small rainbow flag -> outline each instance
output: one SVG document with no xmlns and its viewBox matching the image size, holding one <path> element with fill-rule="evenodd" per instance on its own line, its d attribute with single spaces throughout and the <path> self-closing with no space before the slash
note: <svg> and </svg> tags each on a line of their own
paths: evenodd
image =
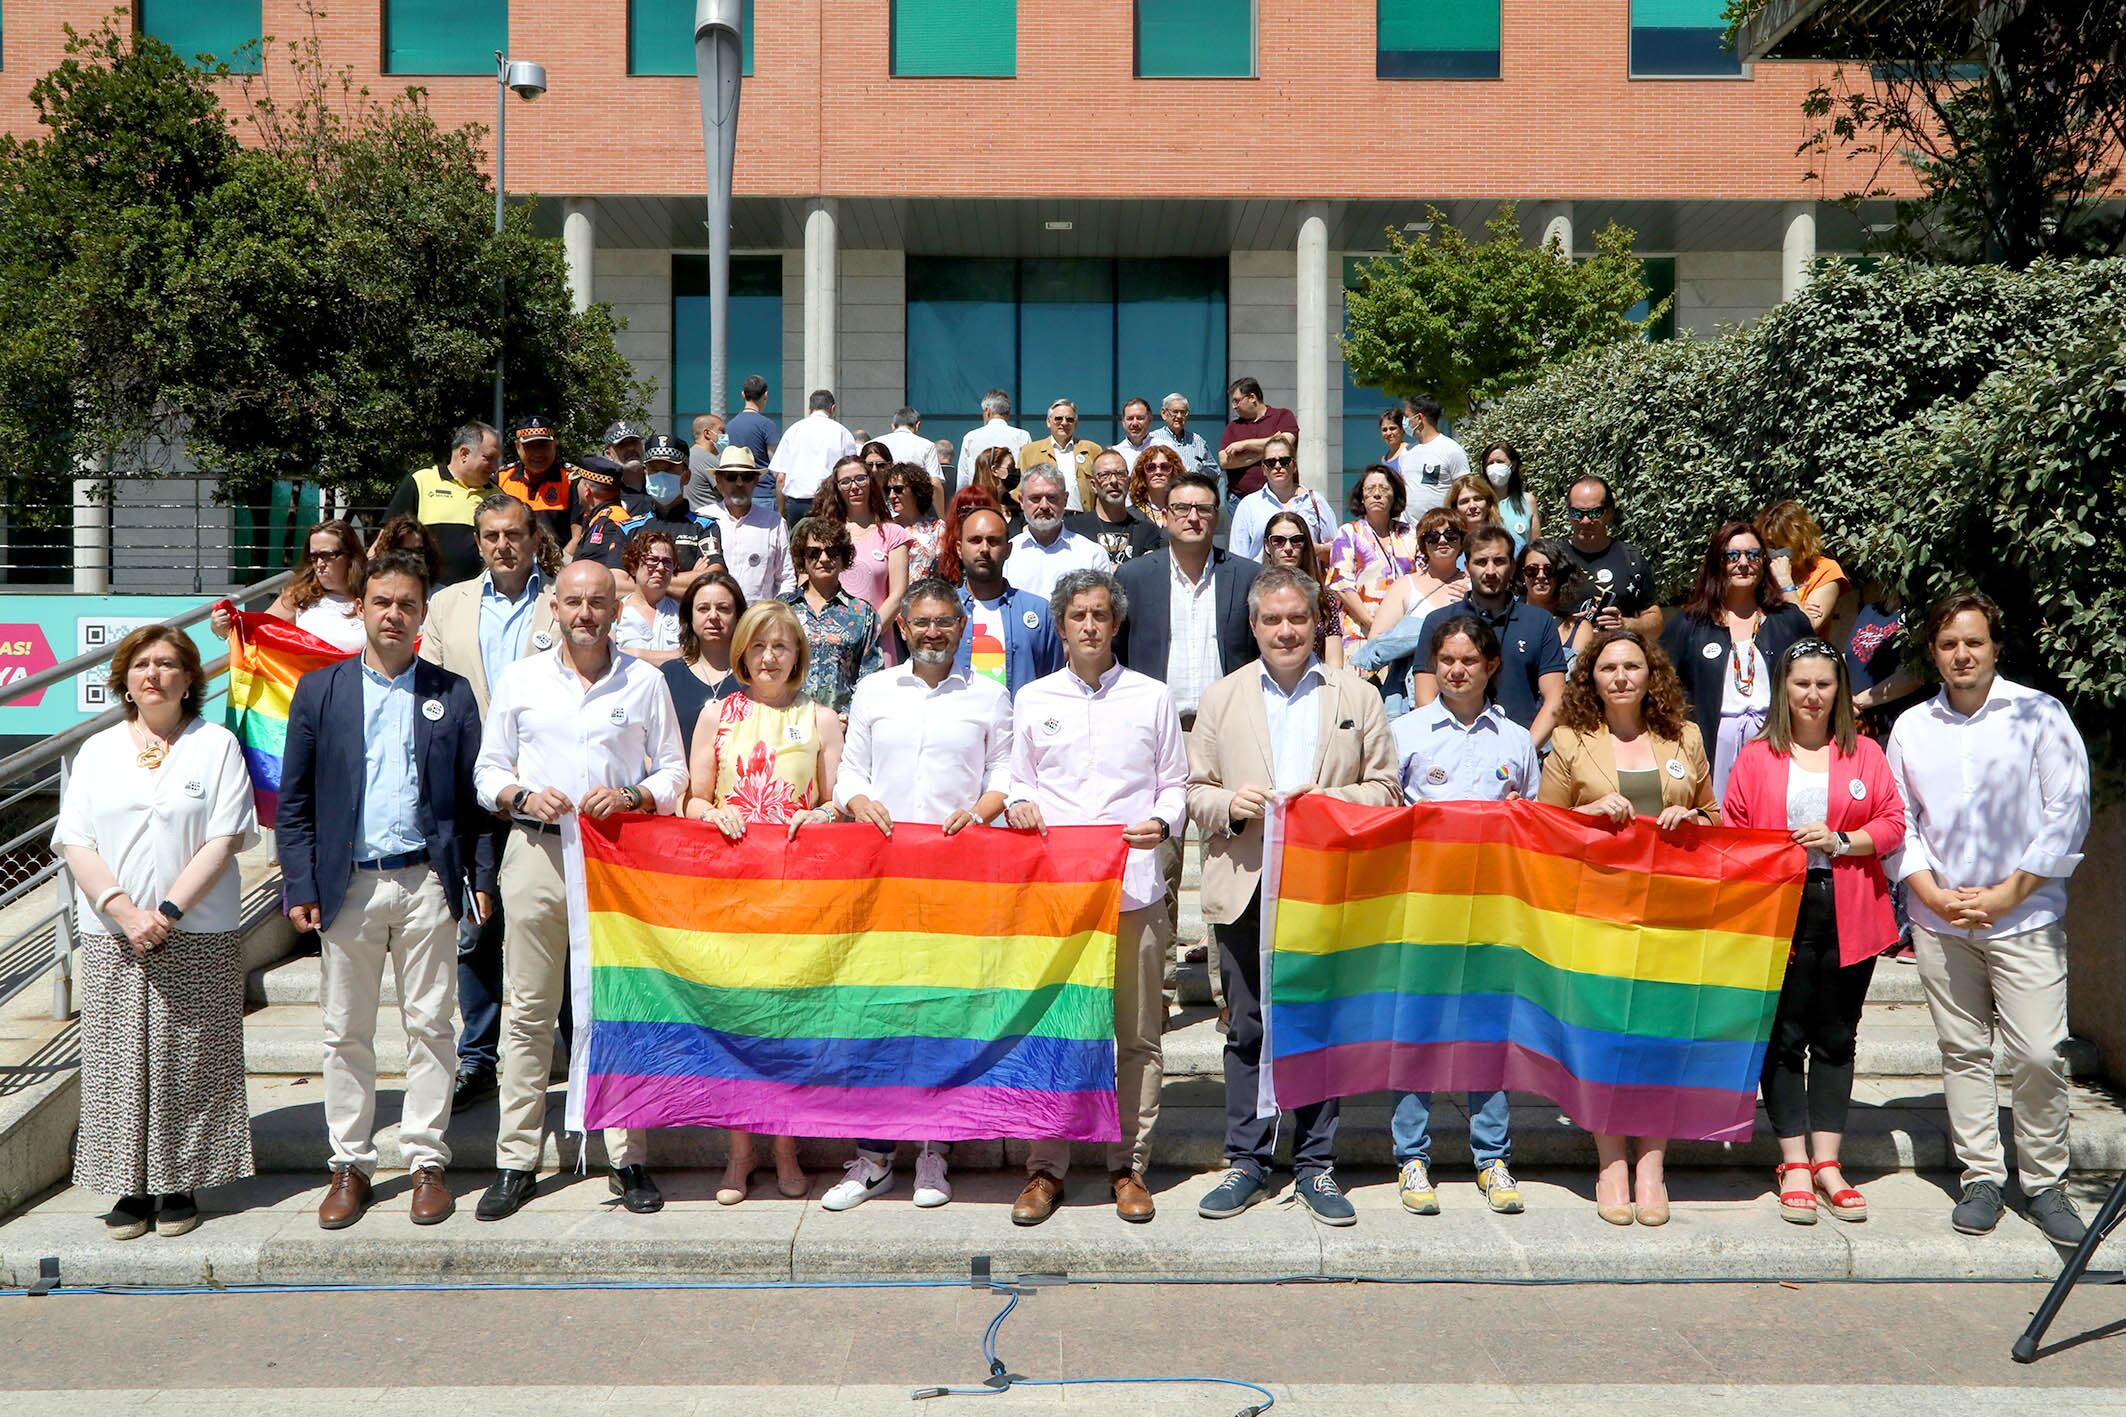
<svg viewBox="0 0 2126 1417">
<path fill-rule="evenodd" d="M 225 601 L 233 620 L 224 724 L 240 742 L 253 783 L 256 809 L 261 824 L 270 826 L 276 819 L 289 709 L 298 679 L 312 670 L 348 658 L 349 654 L 285 620 L 262 613 L 242 611 Z"/>
<path fill-rule="evenodd" d="M 900 823 L 889 840 L 868 824 L 809 826 L 792 842 L 780 826 L 758 826 L 733 843 L 705 822 L 625 814 L 602 821 L 564 818 L 577 1016 L 592 1023 L 577 1035 L 569 1104 L 570 1127 L 716 1125 L 783 1135 L 929 1140 L 1019 1137 L 1117 1140 L 1112 985 L 1124 850 L 1116 828 L 1053 828 L 1042 836 L 974 827 L 946 839 L 937 827 Z"/>
<path fill-rule="evenodd" d="M 1805 854 L 1784 833 L 1695 826 L 1665 835 L 1643 818 L 1617 831 L 1576 813 L 1533 803 L 1434 803 L 1380 810 L 1309 794 L 1286 806 L 1267 846 L 1262 946 L 1268 990 L 1262 1108 L 1288 1107 L 1378 1090 L 1521 1090 L 1549 1097 L 1590 1132 L 1739 1141 L 1751 1135 L 1758 1082 L 1802 893 Z"/>
</svg>

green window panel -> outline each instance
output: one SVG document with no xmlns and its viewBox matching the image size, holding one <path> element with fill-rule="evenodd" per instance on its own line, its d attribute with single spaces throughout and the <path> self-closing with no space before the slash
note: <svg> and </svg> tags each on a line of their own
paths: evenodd
<svg viewBox="0 0 2126 1417">
<path fill-rule="evenodd" d="M 890 72 L 897 77 L 1013 77 L 1016 72 L 1016 0 L 891 0 Z"/>
<path fill-rule="evenodd" d="M 1177 77 L 1249 78 L 1255 77 L 1255 0 L 1135 0 L 1135 76 L 1142 78 Z"/>
<path fill-rule="evenodd" d="M 496 51 L 508 51 L 508 0 L 385 0 L 383 71 L 388 74 L 433 75 L 493 74 Z"/>
<path fill-rule="evenodd" d="M 262 30 L 261 0 L 138 0 L 136 13 L 139 32 L 161 40 L 186 61 L 195 61 L 203 55 L 240 73 L 259 73 Z"/>
<path fill-rule="evenodd" d="M 779 407 L 783 378 L 782 259 L 780 255 L 731 257 L 725 408 L 734 414 L 743 406 L 740 389 L 747 375 L 759 374 L 770 386 L 765 414 L 780 424 L 783 418 Z M 692 443 L 692 418 L 711 410 L 709 269 L 707 256 L 679 254 L 672 257 L 672 434 L 683 443 Z"/>
<path fill-rule="evenodd" d="M 1631 0 L 1629 71 L 1633 77 L 1737 77 L 1743 72 L 1740 57 L 1725 45 L 1725 0 Z"/>
<path fill-rule="evenodd" d="M 639 76 L 692 76 L 696 74 L 693 28 L 694 0 L 629 0 L 628 74 Z M 742 75 L 753 75 L 755 0 L 743 0 L 741 23 Z"/>
<path fill-rule="evenodd" d="M 1388 79 L 1495 79 L 1500 76 L 1500 0 L 1377 0 L 1377 38 L 1376 77 Z"/>
<path fill-rule="evenodd" d="M 1676 332 L 1674 299 L 1677 287 L 1677 264 L 1674 257 L 1640 257 L 1642 285 L 1647 292 L 1647 299 L 1638 302 L 1626 311 L 1626 318 L 1644 326 L 1644 337 L 1650 341 L 1674 340 Z M 1648 316 L 1654 305 L 1663 300 L 1669 301 L 1668 308 L 1658 320 L 1648 323 Z"/>
</svg>

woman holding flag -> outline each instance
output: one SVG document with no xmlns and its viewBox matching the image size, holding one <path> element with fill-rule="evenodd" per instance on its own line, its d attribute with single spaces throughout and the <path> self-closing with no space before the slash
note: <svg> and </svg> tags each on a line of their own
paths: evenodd
<svg viewBox="0 0 2126 1417">
<path fill-rule="evenodd" d="M 357 533 L 347 522 L 333 518 L 313 526 L 305 536 L 305 551 L 294 567 L 291 581 L 263 613 L 291 623 L 345 653 L 358 653 L 365 645 L 365 633 L 359 613 L 359 598 L 366 571 L 366 552 Z M 217 606 L 210 619 L 215 635 L 227 638 L 233 624 L 229 610 Z"/>
</svg>

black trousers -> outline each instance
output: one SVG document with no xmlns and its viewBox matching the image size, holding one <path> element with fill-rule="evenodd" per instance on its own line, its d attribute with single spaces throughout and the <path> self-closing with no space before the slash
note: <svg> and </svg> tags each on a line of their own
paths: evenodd
<svg viewBox="0 0 2126 1417">
<path fill-rule="evenodd" d="M 1875 965 L 1874 957 L 1841 967 L 1830 871 L 1812 871 L 1806 882 L 1788 967 L 1778 1002 L 1762 1074 L 1762 1092 L 1775 1135 L 1790 1139 L 1811 1132 L 1844 1132 L 1853 1084 L 1857 1029 Z"/>
<path fill-rule="evenodd" d="M 1265 1179 L 1273 1158 L 1278 1118 L 1256 1118 L 1263 1029 L 1261 1006 L 1259 893 L 1233 924 L 1216 926 L 1224 997 L 1230 1016 L 1223 1057 L 1226 1105 L 1225 1155 L 1229 1164 Z M 1333 1168 L 1335 1139 L 1340 1112 L 1340 1100 L 1331 1099 L 1296 1110 L 1293 1170 L 1300 1181 Z"/>
</svg>

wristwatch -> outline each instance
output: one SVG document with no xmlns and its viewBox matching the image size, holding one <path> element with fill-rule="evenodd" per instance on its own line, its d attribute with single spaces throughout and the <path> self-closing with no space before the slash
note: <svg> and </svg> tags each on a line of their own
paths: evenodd
<svg viewBox="0 0 2126 1417">
<path fill-rule="evenodd" d="M 158 912 L 174 923 L 182 920 L 185 912 L 171 900 L 164 899 L 157 906 Z"/>
<path fill-rule="evenodd" d="M 1159 840 L 1163 843 L 1171 839 L 1172 833 L 1170 825 L 1163 819 L 1156 819 L 1159 829 Z"/>
<path fill-rule="evenodd" d="M 1835 845 L 1832 854 L 1841 857 L 1847 855 L 1851 848 L 1851 839 L 1845 831 L 1834 832 Z"/>
<path fill-rule="evenodd" d="M 642 800 L 642 794 L 638 788 L 632 785 L 622 786 L 621 792 L 630 811 L 640 810 Z"/>
</svg>

